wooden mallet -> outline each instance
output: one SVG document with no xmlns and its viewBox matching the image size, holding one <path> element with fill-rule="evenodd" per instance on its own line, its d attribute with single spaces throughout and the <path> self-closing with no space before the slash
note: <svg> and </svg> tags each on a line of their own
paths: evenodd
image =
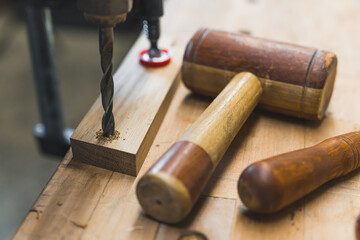
<svg viewBox="0 0 360 240">
<path fill-rule="evenodd" d="M 192 208 L 223 155 L 245 121 L 258 103 L 263 108 L 293 116 L 311 119 L 321 119 L 328 105 L 334 84 L 337 63 L 336 56 L 332 53 L 310 48 L 256 38 L 243 34 L 235 34 L 205 29 L 201 29 L 193 37 L 188 44 L 185 52 L 182 73 L 183 81 L 187 87 L 196 92 L 211 96 L 218 96 L 186 132 L 152 167 L 139 181 L 137 187 L 137 197 L 142 207 L 147 214 L 158 220 L 168 223 L 176 223 L 185 218 Z"/>
</svg>

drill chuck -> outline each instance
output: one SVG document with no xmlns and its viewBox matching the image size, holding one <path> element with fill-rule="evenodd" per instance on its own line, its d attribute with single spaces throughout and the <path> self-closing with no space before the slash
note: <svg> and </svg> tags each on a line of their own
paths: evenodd
<svg viewBox="0 0 360 240">
<path fill-rule="evenodd" d="M 163 0 L 139 0 L 134 2 L 137 4 L 136 7 L 139 12 L 138 14 L 142 17 L 146 19 L 154 18 L 158 18 L 162 17 L 164 13 L 163 8 Z"/>
<path fill-rule="evenodd" d="M 110 0 L 77 0 L 78 9 L 87 14 L 99 16 L 114 16 L 126 14 L 131 10 L 133 1 L 131 0 L 116 0 L 118 1 Z"/>
</svg>

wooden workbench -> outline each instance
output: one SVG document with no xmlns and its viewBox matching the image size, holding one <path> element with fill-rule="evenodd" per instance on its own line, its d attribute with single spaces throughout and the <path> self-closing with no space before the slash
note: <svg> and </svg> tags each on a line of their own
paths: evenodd
<svg viewBox="0 0 360 240">
<path fill-rule="evenodd" d="M 202 232 L 210 239 L 354 239 L 354 220 L 360 212 L 360 171 L 356 171 L 346 177 L 332 181 L 279 213 L 266 216 L 248 213 L 238 198 L 236 188 L 237 180 L 242 170 L 252 162 L 280 153 L 312 145 L 334 135 L 358 129 L 360 120 L 359 94 L 360 84 L 360 4 L 359 0 L 303 0 L 299 1 L 277 0 L 167 0 L 166 5 L 166 15 L 163 19 L 163 38 L 176 53 L 185 48 L 185 44 L 198 27 L 209 27 L 232 31 L 248 31 L 253 35 L 322 48 L 336 53 L 339 60 L 338 75 L 334 93 L 325 120 L 317 123 L 292 118 L 257 110 L 251 116 L 233 142 L 214 174 L 191 216 L 182 223 L 172 226 L 161 224 L 144 216 L 134 194 L 137 178 L 72 161 L 71 150 L 66 156 L 15 234 L 15 239 L 177 239 L 180 234 L 187 230 L 196 230 Z M 140 177 L 157 159 L 175 141 L 209 104 L 209 99 L 193 95 L 180 83 L 161 127 L 140 172 Z M 181 53 L 174 56 L 175 70 L 181 66 Z M 138 64 L 135 58 L 133 64 Z"/>
</svg>

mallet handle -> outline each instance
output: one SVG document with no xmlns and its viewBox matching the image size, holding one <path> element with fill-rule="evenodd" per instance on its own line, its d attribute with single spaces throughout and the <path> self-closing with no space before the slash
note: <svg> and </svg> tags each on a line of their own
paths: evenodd
<svg viewBox="0 0 360 240">
<path fill-rule="evenodd" d="M 307 148 L 275 156 L 255 163 L 246 168 L 241 175 L 238 184 L 238 189 L 240 197 L 245 206 L 253 211 L 261 213 L 271 213 L 279 210 L 314 190 L 329 180 L 342 176 L 350 172 L 359 167 L 360 163 L 360 132 L 352 132 L 346 134 L 330 138 L 314 146 Z"/>
<path fill-rule="evenodd" d="M 236 75 L 189 129 L 185 133 L 182 138 L 171 147 L 154 165 L 144 177 L 142 177 L 137 186 L 137 195 L 139 201 L 146 213 L 159 220 L 164 222 L 173 223 L 180 221 L 188 214 L 201 193 L 213 171 L 219 162 L 226 150 L 241 127 L 260 100 L 262 92 L 262 87 L 260 82 L 257 77 L 250 73 L 241 73 Z"/>
</svg>

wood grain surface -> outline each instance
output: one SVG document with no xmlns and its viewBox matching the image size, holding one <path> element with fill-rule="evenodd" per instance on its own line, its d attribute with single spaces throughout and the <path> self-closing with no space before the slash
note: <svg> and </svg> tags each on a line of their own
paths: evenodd
<svg viewBox="0 0 360 240">
<path fill-rule="evenodd" d="M 305 81 L 309 66 L 314 56 L 317 49 L 310 47 L 306 47 L 288 43 L 282 43 L 267 39 L 255 37 L 248 34 L 228 32 L 210 29 L 200 29 L 189 43 L 185 51 L 184 57 L 184 61 L 197 64 L 239 73 L 246 71 L 251 72 L 259 77 L 293 84 L 303 86 Z M 323 88 L 325 78 L 321 78 L 307 83 L 308 87 L 317 88 Z"/>
<path fill-rule="evenodd" d="M 260 100 L 263 90 L 259 79 L 253 74 L 247 72 L 243 72 L 236 75 L 223 90 L 206 109 L 184 134 L 180 140 L 193 142 L 203 148 L 208 154 L 215 168 L 228 148 L 228 147 Z"/>
<path fill-rule="evenodd" d="M 181 224 L 173 225 L 160 224 L 143 214 L 135 196 L 134 188 L 137 182 L 137 178 L 73 161 L 70 151 L 31 209 L 15 234 L 14 239 L 176 239 L 183 233 L 190 230 L 203 232 L 210 239 L 310 239 L 355 239 L 355 221 L 360 209 L 360 171 L 355 171 L 344 177 L 332 181 L 278 213 L 270 215 L 261 215 L 249 213 L 239 199 L 237 192 L 237 180 L 243 170 L 253 162 L 286 152 L 314 145 L 330 137 L 360 129 L 360 108 L 355 105 L 360 99 L 358 91 L 360 87 L 360 51 L 360 2 L 356 0 L 333 1 L 323 0 L 313 1 L 255 0 L 201 0 L 197 1 L 185 0 L 168 0 L 165 5 L 165 15 L 162 21 L 162 36 L 175 36 L 172 43 L 182 49 L 181 58 L 186 43 L 199 27 L 208 27 L 236 32 L 247 31 L 256 36 L 325 49 L 336 53 L 339 59 L 338 74 L 332 99 L 325 118 L 321 123 L 315 123 L 258 110 L 253 113 L 235 138 L 216 169 L 198 202 L 194 207 L 195 211 Z M 180 84 L 158 133 L 140 171 L 139 177 L 143 175 L 154 163 L 187 129 L 210 103 L 210 99 L 193 95 L 184 86 Z"/>
</svg>

